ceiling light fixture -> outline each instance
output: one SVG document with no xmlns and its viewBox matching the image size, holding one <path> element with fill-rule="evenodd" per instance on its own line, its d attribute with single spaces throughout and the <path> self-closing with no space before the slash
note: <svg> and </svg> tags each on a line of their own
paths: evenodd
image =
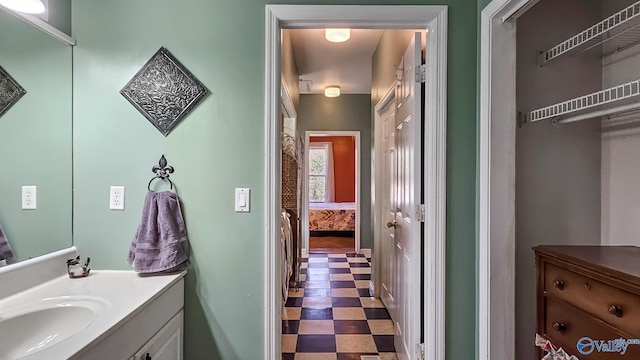
<svg viewBox="0 0 640 360">
<path fill-rule="evenodd" d="M 34 14 L 42 14 L 45 10 L 45 6 L 41 0 L 0 0 L 0 5 L 12 10 L 23 13 Z"/>
<path fill-rule="evenodd" d="M 331 29 L 325 29 L 325 37 L 328 41 L 333 42 L 343 42 L 347 41 L 350 37 L 350 29 L 348 28 L 335 28 Z"/>
<path fill-rule="evenodd" d="M 326 97 L 339 97 L 340 95 L 340 87 L 338 86 L 333 85 L 331 86 L 327 86 L 325 89 L 324 93 Z"/>
</svg>

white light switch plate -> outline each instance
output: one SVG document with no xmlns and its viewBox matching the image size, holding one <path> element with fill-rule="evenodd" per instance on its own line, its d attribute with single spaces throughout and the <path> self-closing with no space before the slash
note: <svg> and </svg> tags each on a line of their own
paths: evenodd
<svg viewBox="0 0 640 360">
<path fill-rule="evenodd" d="M 235 212 L 250 212 L 250 188 L 235 188 Z"/>
</svg>

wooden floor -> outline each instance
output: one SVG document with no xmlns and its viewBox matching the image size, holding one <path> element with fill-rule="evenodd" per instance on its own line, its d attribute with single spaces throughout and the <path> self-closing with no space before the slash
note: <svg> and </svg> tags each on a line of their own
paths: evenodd
<svg viewBox="0 0 640 360">
<path fill-rule="evenodd" d="M 353 252 L 355 248 L 355 239 L 352 237 L 310 237 L 309 242 L 310 252 L 315 253 L 322 253 L 320 252 L 329 253 L 338 253 Z"/>
</svg>

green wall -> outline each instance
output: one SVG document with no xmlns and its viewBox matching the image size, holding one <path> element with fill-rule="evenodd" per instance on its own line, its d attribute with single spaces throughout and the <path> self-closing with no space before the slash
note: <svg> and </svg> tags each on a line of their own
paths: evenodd
<svg viewBox="0 0 640 360">
<path fill-rule="evenodd" d="M 0 163 L 2 167 L 0 178 L 0 221 L 18 260 L 24 260 L 72 245 L 72 75 L 72 50 L 70 46 L 56 39 L 4 10 L 0 9 L 0 66 L 26 90 L 26 94 L 0 117 Z M 37 210 L 21 210 L 21 189 L 22 185 L 37 185 Z"/>
<path fill-rule="evenodd" d="M 478 0 L 478 11 L 480 12 L 493 0 Z"/>
<path fill-rule="evenodd" d="M 71 14 L 71 0 L 48 0 L 48 17 L 47 22 L 59 30 L 68 35 L 72 35 L 71 26 Z"/>
<path fill-rule="evenodd" d="M 360 229 L 361 249 L 373 249 L 373 243 L 371 211 L 371 140 L 372 136 L 371 115 L 371 96 L 367 94 L 344 94 L 336 98 L 328 98 L 323 95 L 301 94 L 298 110 L 298 128 L 300 135 L 304 137 L 305 131 L 360 131 L 360 162 L 361 166 L 360 191 Z"/>
<path fill-rule="evenodd" d="M 185 349 L 186 359 L 263 359 L 264 231 L 265 227 L 264 108 L 264 1 L 191 0 L 178 2 L 166 0 L 112 1 L 85 0 L 72 2 L 73 33 L 78 43 L 74 51 L 74 136 L 75 216 L 74 239 L 82 256 L 91 256 L 95 268 L 129 269 L 125 260 L 131 239 L 136 229 L 151 168 L 163 152 L 176 171 L 172 176 L 182 200 L 191 244 L 193 265 L 187 277 Z M 475 260 L 476 92 L 477 4 L 475 0 L 440 0 L 432 4 L 449 4 L 448 122 L 447 227 L 447 359 L 472 359 L 476 358 L 475 333 Z M 117 92 L 160 46 L 165 46 L 210 90 L 209 94 L 166 139 Z M 233 212 L 233 191 L 235 187 L 252 187 L 252 211 L 246 215 Z M 108 185 L 126 185 L 126 211 L 108 211 Z M 310 4 L 428 4 L 424 1 L 310 1 L 296 0 L 287 3 Z"/>
</svg>

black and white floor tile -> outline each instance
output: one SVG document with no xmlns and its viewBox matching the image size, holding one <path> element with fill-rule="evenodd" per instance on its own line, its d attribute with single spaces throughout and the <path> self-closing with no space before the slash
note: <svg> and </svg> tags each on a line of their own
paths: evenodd
<svg viewBox="0 0 640 360">
<path fill-rule="evenodd" d="M 378 356 L 382 360 L 397 360 L 394 345 L 394 326 L 389 314 L 381 301 L 370 296 L 371 266 L 370 253 L 358 254 L 354 253 L 340 254 L 317 254 L 313 253 L 303 259 L 300 290 L 290 289 L 288 299 L 283 310 L 282 331 L 282 360 L 361 360 L 363 355 Z"/>
</svg>

